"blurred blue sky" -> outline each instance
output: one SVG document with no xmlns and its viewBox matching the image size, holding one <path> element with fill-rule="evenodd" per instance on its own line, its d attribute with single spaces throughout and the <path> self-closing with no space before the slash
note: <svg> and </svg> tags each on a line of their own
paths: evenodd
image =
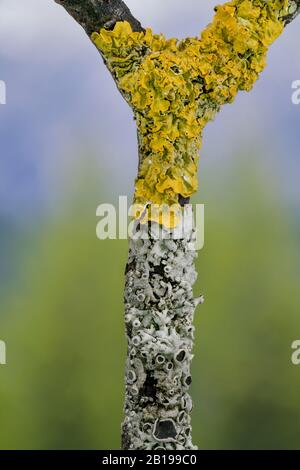
<svg viewBox="0 0 300 470">
<path fill-rule="evenodd" d="M 0 107 L 0 210 L 2 217 L 23 221 L 34 218 L 40 213 L 55 207 L 77 167 L 83 165 L 87 148 L 96 158 L 100 181 L 105 176 L 116 195 L 131 193 L 137 165 L 137 156 L 135 128 L 130 111 L 119 95 L 97 52 L 80 27 L 52 0 L 0 0 L 0 79 L 7 82 L 7 105 Z M 300 107 L 291 103 L 291 83 L 300 78 L 300 59 L 298 46 L 300 42 L 300 19 L 288 27 L 269 53 L 268 67 L 250 94 L 241 93 L 233 106 L 229 104 L 205 131 L 200 167 L 200 186 L 202 167 L 214 167 L 216 177 L 224 172 L 232 155 L 244 148 L 251 159 L 251 152 L 258 151 L 263 155 L 268 185 L 275 178 L 280 179 L 283 194 L 294 207 L 300 209 L 299 169 L 299 137 Z M 169 36 L 197 35 L 211 19 L 216 0 L 186 0 L 183 5 L 181 0 L 128 0 L 128 5 L 143 24 Z"/>
</svg>

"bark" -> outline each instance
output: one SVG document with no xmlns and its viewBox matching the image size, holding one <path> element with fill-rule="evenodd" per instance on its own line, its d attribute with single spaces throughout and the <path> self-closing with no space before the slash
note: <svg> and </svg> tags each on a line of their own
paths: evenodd
<svg viewBox="0 0 300 470">
<path fill-rule="evenodd" d="M 89 37 L 93 32 L 98 31 L 102 28 L 113 29 L 114 25 L 119 21 L 128 21 L 134 31 L 142 31 L 143 29 L 140 23 L 131 13 L 129 9 L 122 0 L 55 0 L 55 2 L 63 6 L 66 10 L 84 29 Z"/>
<path fill-rule="evenodd" d="M 125 318 L 128 343 L 128 355 L 126 371 L 126 387 L 125 418 L 122 428 L 122 449 L 195 449 L 191 437 L 191 417 L 192 401 L 188 391 L 191 381 L 190 367 L 192 358 L 193 336 L 194 329 L 193 318 L 196 305 L 203 302 L 203 298 L 194 299 L 192 288 L 197 276 L 194 262 L 196 255 L 192 208 L 186 205 L 182 222 L 176 229 L 168 230 L 154 222 L 146 225 L 139 224 L 134 238 L 130 240 L 128 263 L 126 270 L 125 305 Z"/>
</svg>

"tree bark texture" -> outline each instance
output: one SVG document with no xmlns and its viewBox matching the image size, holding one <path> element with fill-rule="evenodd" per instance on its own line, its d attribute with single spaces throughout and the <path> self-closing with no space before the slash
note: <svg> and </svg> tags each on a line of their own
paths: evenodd
<svg viewBox="0 0 300 470">
<path fill-rule="evenodd" d="M 154 222 L 144 225 L 139 225 L 135 238 L 130 240 L 128 263 L 126 269 L 125 304 L 125 318 L 128 343 L 128 354 L 126 370 L 126 388 L 125 417 L 122 429 L 122 449 L 178 449 L 195 449 L 192 443 L 190 414 L 192 407 L 192 401 L 188 391 L 192 380 L 190 369 L 192 356 L 194 326 L 193 321 L 195 307 L 204 300 L 193 296 L 193 285 L 197 276 L 194 262 L 196 257 L 194 225 L 191 205 L 185 207 L 184 223 L 172 230 L 167 229 Z"/>
<path fill-rule="evenodd" d="M 122 0 L 55 0 L 55 2 L 63 6 L 70 15 L 81 25 L 88 35 L 90 37 L 93 32 L 98 31 L 102 28 L 109 29 L 113 29 L 117 21 L 128 21 L 134 31 L 142 31 L 143 29 L 140 23 L 131 13 L 129 9 Z"/>
</svg>

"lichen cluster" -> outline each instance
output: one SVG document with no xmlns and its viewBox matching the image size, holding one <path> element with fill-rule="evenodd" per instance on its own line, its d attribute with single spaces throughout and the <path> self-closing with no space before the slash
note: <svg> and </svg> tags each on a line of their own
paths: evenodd
<svg viewBox="0 0 300 470">
<path fill-rule="evenodd" d="M 126 274 L 125 303 L 125 318 L 128 341 L 128 355 L 126 375 L 126 388 L 125 419 L 123 425 L 123 449 L 175 449 L 179 450 L 192 449 L 190 414 L 192 407 L 192 402 L 188 392 L 191 382 L 190 369 L 193 341 L 193 317 L 196 305 L 201 302 L 202 298 L 194 299 L 192 289 L 196 276 L 194 261 L 196 255 L 195 248 L 195 237 L 191 207 L 184 208 L 186 221 L 182 231 L 182 238 L 170 237 L 169 230 L 163 227 L 163 232 L 159 231 L 161 227 L 156 223 L 140 225 L 135 238 L 130 240 L 130 248 Z"/>
<path fill-rule="evenodd" d="M 288 0 L 234 0 L 216 8 L 216 14 L 212 22 L 203 32 L 200 38 L 190 38 L 180 41 L 155 34 L 149 28 L 144 32 L 133 32 L 128 22 L 118 22 L 112 32 L 102 29 L 92 34 L 92 39 L 102 53 L 109 68 L 113 74 L 122 93 L 133 108 L 139 134 L 140 165 L 135 191 L 135 202 L 143 207 L 148 203 L 178 206 L 179 195 L 187 199 L 197 188 L 197 165 L 203 130 L 208 121 L 212 119 L 223 104 L 232 102 L 239 90 L 250 90 L 264 67 L 268 48 L 283 30 L 284 24 L 282 19 L 288 10 Z"/>
</svg>

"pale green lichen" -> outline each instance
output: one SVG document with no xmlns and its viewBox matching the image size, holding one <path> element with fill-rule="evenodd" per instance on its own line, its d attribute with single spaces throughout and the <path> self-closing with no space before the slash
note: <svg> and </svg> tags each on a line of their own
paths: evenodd
<svg viewBox="0 0 300 470">
<path fill-rule="evenodd" d="M 187 199 L 198 189 L 197 172 L 198 157 L 204 127 L 215 115 L 221 105 L 232 102 L 239 90 L 250 90 L 257 79 L 260 72 L 264 69 L 268 48 L 284 29 L 283 17 L 288 11 L 288 0 L 234 0 L 216 8 L 216 14 L 212 23 L 205 29 L 200 38 L 190 38 L 180 41 L 155 34 L 149 29 L 144 32 L 133 32 L 128 22 L 118 22 L 112 32 L 102 29 L 92 34 L 92 39 L 102 53 L 109 68 L 113 74 L 121 91 L 133 109 L 138 128 L 141 160 L 135 190 L 135 202 L 138 208 L 150 203 L 173 207 L 174 216 L 169 225 L 176 225 L 180 206 L 178 202 L 179 195 Z M 162 216 L 148 213 L 146 218 L 162 222 Z M 140 215 L 142 210 L 137 210 L 136 215 Z"/>
</svg>

